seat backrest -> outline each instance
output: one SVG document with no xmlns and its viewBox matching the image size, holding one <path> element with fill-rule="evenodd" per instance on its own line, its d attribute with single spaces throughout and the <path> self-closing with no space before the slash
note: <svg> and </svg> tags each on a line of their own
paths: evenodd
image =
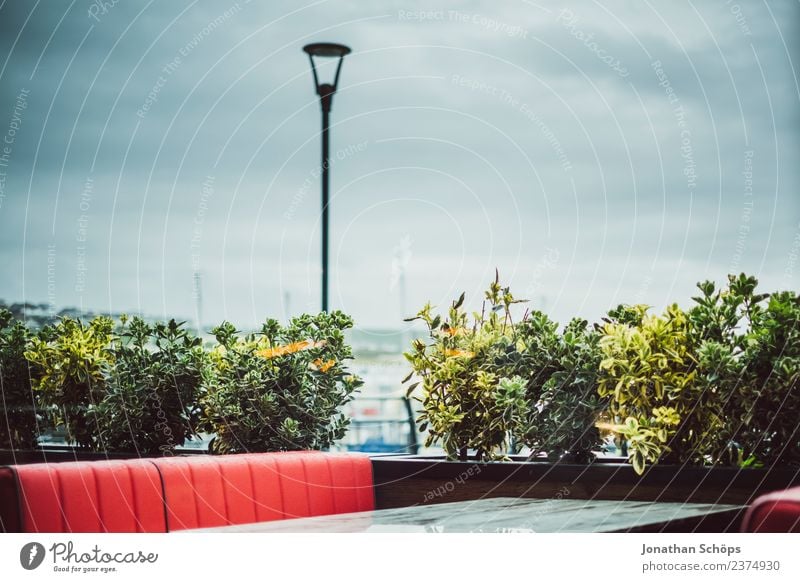
<svg viewBox="0 0 800 582">
<path fill-rule="evenodd" d="M 0 531 L 55 533 L 100 532 L 160 532 L 370 510 L 374 508 L 371 462 L 366 455 L 307 452 L 296 452 L 187 457 L 20 465 L 0 468 Z"/>
<path fill-rule="evenodd" d="M 21 465 L 0 467 L 0 527 L 3 531 L 50 533 L 100 532 L 154 533 L 167 531 L 161 480 L 156 467 L 146 459 L 120 461 L 77 462 Z"/>
<path fill-rule="evenodd" d="M 259 454 L 245 454 L 225 456 L 176 457 L 151 460 L 162 475 L 167 511 L 167 531 L 250 523 L 292 518 L 371 510 L 374 504 L 371 462 L 367 456 L 303 451 Z"/>
<path fill-rule="evenodd" d="M 800 486 L 786 490 L 769 493 L 757 498 L 748 510 L 742 523 L 742 531 L 747 532 L 782 533 L 800 533 Z"/>
</svg>

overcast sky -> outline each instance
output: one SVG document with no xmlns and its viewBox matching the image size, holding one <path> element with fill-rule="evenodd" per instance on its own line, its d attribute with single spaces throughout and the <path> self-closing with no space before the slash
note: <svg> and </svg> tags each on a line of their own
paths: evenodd
<svg viewBox="0 0 800 582">
<path fill-rule="evenodd" d="M 269 1 L 73 2 L 0 0 L 0 298 L 163 316 L 195 317 L 194 272 L 200 272 L 204 323 L 228 318 L 243 326 L 319 308 L 319 110 L 303 45 L 317 40 L 349 44 L 333 109 L 331 305 L 351 313 L 362 327 L 394 327 L 427 300 L 443 306 L 465 289 L 474 306 L 496 269 L 518 294 L 562 321 L 577 314 L 594 320 L 618 302 L 644 302 L 658 307 L 691 296 L 696 281 L 742 271 L 758 275 L 766 290 L 797 287 L 800 280 L 800 92 L 797 78 L 799 2 L 571 2 L 565 10 L 523 0 L 455 2 Z"/>
</svg>

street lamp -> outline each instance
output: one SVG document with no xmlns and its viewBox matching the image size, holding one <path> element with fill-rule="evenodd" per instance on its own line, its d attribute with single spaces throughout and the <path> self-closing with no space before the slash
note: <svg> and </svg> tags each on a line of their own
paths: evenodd
<svg viewBox="0 0 800 582">
<path fill-rule="evenodd" d="M 316 91 L 319 96 L 322 113 L 322 308 L 323 312 L 328 312 L 328 273 L 329 203 L 329 117 L 333 97 L 336 91 L 343 58 L 351 52 L 350 48 L 341 44 L 329 43 L 312 43 L 302 48 L 309 55 Z M 320 84 L 316 69 L 314 57 L 323 58 L 339 58 L 333 82 Z"/>
</svg>

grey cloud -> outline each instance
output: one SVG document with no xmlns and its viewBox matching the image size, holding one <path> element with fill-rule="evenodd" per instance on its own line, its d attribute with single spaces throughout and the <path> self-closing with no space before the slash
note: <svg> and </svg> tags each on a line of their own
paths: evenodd
<svg viewBox="0 0 800 582">
<path fill-rule="evenodd" d="M 771 6 L 780 30 L 764 7 L 746 5 L 747 37 L 725 3 L 697 5 L 711 35 L 689 5 L 651 7 L 639 2 L 614 4 L 612 16 L 593 3 L 570 4 L 585 32 L 626 67 L 628 76 L 620 76 L 550 13 L 523 2 L 474 2 L 441 3 L 444 18 L 421 22 L 401 18 L 399 11 L 425 10 L 426 2 L 327 2 L 304 8 L 295 2 L 245 3 L 212 29 L 206 27 L 236 3 L 187 2 L 152 5 L 121 36 L 145 4 L 119 3 L 95 23 L 80 2 L 66 17 L 31 81 L 31 71 L 62 12 L 37 8 L 9 60 L 0 92 L 0 122 L 9 119 L 18 87 L 30 86 L 31 98 L 13 154 L 0 217 L 0 262 L 10 275 L 0 287 L 0 297 L 46 299 L 47 243 L 58 247 L 57 301 L 191 315 L 191 278 L 198 261 L 191 247 L 205 177 L 215 176 L 215 188 L 202 223 L 199 255 L 209 320 L 225 316 L 246 324 L 282 310 L 287 291 L 295 311 L 317 305 L 319 181 L 311 176 L 318 164 L 319 114 L 302 45 L 311 40 L 342 40 L 352 45 L 334 107 L 333 150 L 367 141 L 366 150 L 338 161 L 333 172 L 334 297 L 365 326 L 398 326 L 399 292 L 389 289 L 393 248 L 406 236 L 412 241 L 407 276 L 409 309 L 429 297 L 444 301 L 464 288 L 477 294 L 497 267 L 562 319 L 577 311 L 591 319 L 629 294 L 658 305 L 691 290 L 694 280 L 724 276 L 741 244 L 745 252 L 737 264 L 778 285 L 800 217 L 797 197 L 798 95 L 790 57 L 797 59 L 797 6 L 788 2 Z M 698 182 L 690 197 L 678 120 L 651 63 L 659 59 L 685 110 Z M 756 198 L 748 236 L 740 243 L 744 154 L 753 149 Z M 19 2 L 6 2 L 0 15 L 0 45 L 6 53 L 29 8 Z M 87 291 L 75 293 L 78 219 L 89 213 Z M 167 64 L 181 56 L 143 117 L 137 115 Z M 559 248 L 560 264 L 537 275 L 536 263 L 549 246 Z M 56 86 L 77 45 L 91 25 L 95 25 L 56 95 Z M 521 28 L 527 34 L 505 35 L 474 15 Z M 95 188 L 88 212 L 81 210 L 81 194 L 90 175 Z M 454 75 L 483 87 L 461 86 Z M 750 44 L 764 69 L 765 86 Z"/>
</svg>

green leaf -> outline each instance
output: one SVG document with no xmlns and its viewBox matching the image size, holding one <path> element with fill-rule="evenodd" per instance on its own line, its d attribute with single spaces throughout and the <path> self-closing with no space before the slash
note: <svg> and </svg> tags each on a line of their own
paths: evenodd
<svg viewBox="0 0 800 582">
<path fill-rule="evenodd" d="M 643 475 L 645 468 L 645 463 L 643 455 L 638 451 L 637 451 L 632 455 L 631 459 L 634 471 L 639 475 Z"/>
</svg>

